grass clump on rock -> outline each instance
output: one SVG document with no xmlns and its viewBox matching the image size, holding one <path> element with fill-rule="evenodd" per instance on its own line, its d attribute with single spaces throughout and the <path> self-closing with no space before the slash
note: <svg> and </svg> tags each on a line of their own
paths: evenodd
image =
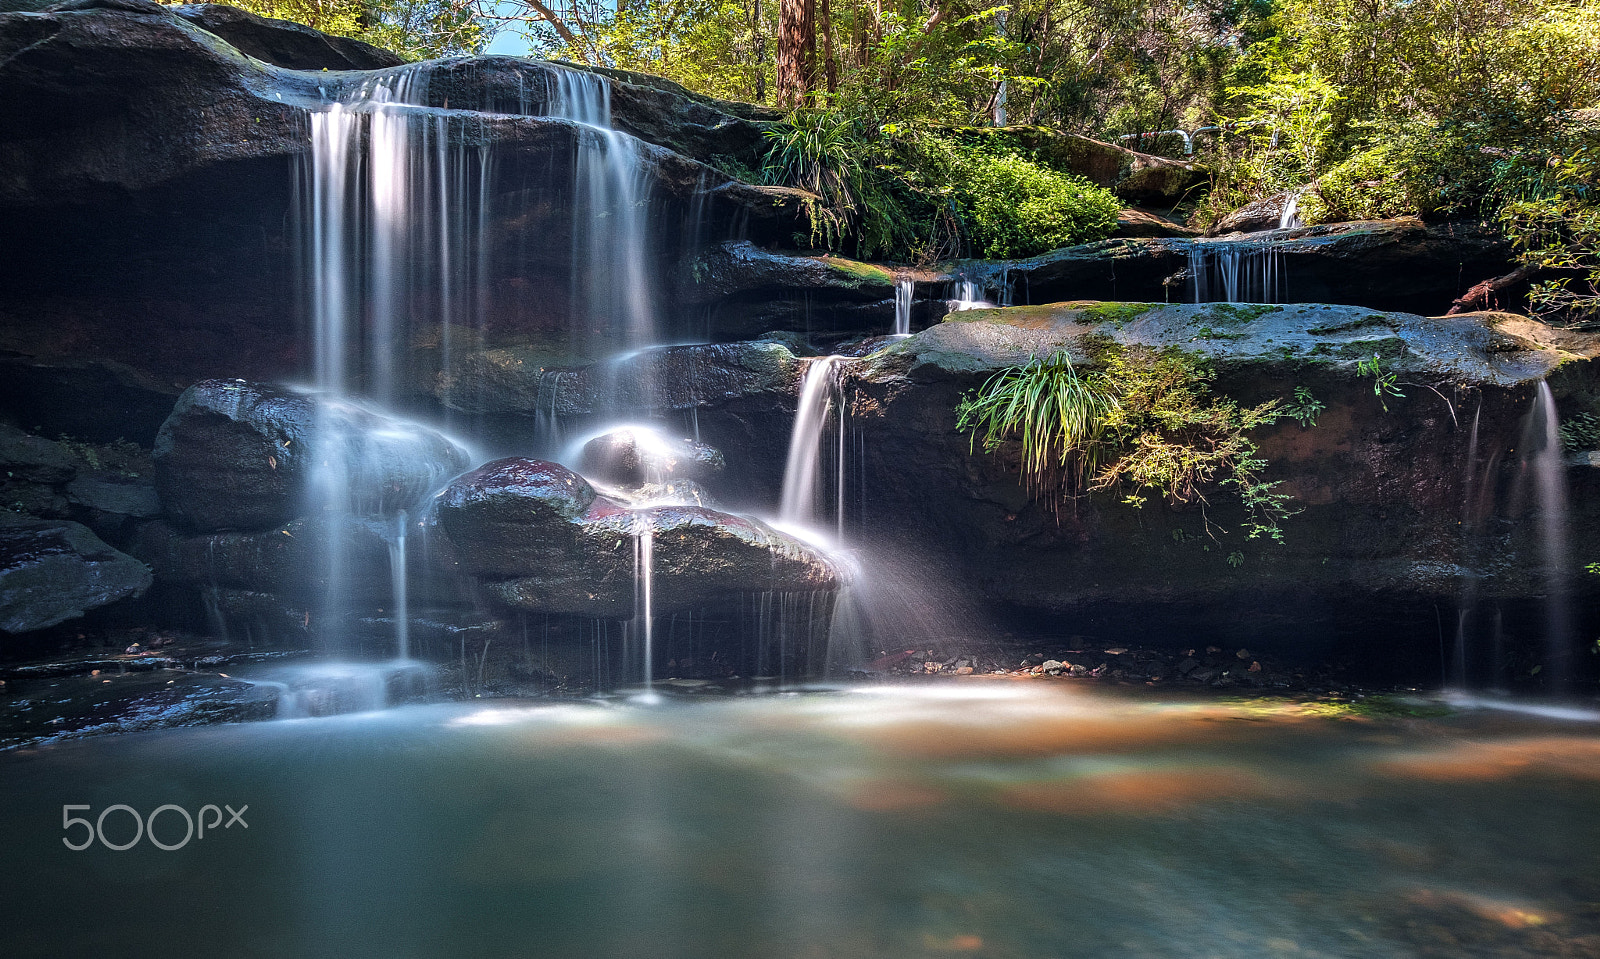
<svg viewBox="0 0 1600 959">
<path fill-rule="evenodd" d="M 1084 492 L 1117 491 L 1125 503 L 1140 506 L 1155 495 L 1174 505 L 1208 505 L 1207 491 L 1221 487 L 1234 491 L 1247 512 L 1243 527 L 1249 538 L 1283 539 L 1281 521 L 1292 515 L 1287 495 L 1276 491 L 1277 482 L 1262 479 L 1266 464 L 1247 432 L 1273 423 L 1285 413 L 1278 399 L 1247 408 L 1211 391 L 1214 371 L 1197 357 L 1174 348 L 1116 346 L 1100 351 L 1098 371 L 1080 375 L 1066 350 L 996 373 L 957 407 L 957 426 L 990 453 L 1011 440 L 1020 443 L 1021 468 L 1028 487 L 1056 504 Z"/>
</svg>

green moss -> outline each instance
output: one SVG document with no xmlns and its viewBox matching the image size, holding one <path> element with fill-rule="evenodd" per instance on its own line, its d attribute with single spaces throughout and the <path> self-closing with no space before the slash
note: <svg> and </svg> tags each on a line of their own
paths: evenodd
<svg viewBox="0 0 1600 959">
<path fill-rule="evenodd" d="M 1204 310 L 1197 312 L 1193 322 L 1204 320 L 1224 324 L 1244 324 L 1273 313 L 1282 312 L 1282 306 L 1263 304 L 1243 304 L 1213 303 L 1206 306 Z"/>
<path fill-rule="evenodd" d="M 1313 335 L 1334 335 L 1351 332 L 1374 326 L 1382 326 L 1386 328 L 1390 326 L 1390 317 L 1385 314 L 1373 313 L 1361 317 L 1339 321 L 1310 328 L 1307 332 Z"/>
<path fill-rule="evenodd" d="M 870 284 L 893 284 L 895 279 L 893 272 L 884 266 L 841 257 L 823 256 L 817 259 L 833 270 L 846 275 L 859 282 Z"/>
<path fill-rule="evenodd" d="M 1094 301 L 1082 301 L 1071 304 L 1072 308 L 1078 311 L 1080 320 L 1084 322 L 1109 322 L 1123 325 L 1159 307 L 1161 304 L 1136 302 Z"/>
</svg>

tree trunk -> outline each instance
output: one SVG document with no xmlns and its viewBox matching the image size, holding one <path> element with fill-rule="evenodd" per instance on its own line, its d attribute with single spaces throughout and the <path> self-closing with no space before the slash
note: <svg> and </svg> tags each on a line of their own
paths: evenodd
<svg viewBox="0 0 1600 959">
<path fill-rule="evenodd" d="M 780 0 L 779 32 L 776 71 L 776 106 L 785 109 L 797 108 L 808 97 L 812 87 L 812 71 L 815 47 L 815 30 L 813 20 L 814 0 Z"/>
<path fill-rule="evenodd" d="M 835 57 L 829 0 L 815 0 L 819 5 L 817 11 L 817 28 L 821 35 L 823 47 L 823 59 L 826 88 L 829 93 L 836 92 L 838 81 L 838 67 Z"/>
</svg>

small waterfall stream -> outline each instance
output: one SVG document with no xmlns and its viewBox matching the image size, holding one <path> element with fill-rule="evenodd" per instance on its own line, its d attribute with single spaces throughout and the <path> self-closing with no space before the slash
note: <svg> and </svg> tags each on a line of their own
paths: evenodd
<svg viewBox="0 0 1600 959">
<path fill-rule="evenodd" d="M 1533 409 L 1528 418 L 1523 439 L 1524 469 L 1532 472 L 1538 518 L 1543 572 L 1546 583 L 1545 616 L 1546 666 L 1553 671 L 1549 683 L 1552 688 L 1563 689 L 1566 681 L 1565 659 L 1569 651 L 1572 626 L 1570 599 L 1567 489 L 1557 408 L 1548 381 L 1538 383 Z"/>
<path fill-rule="evenodd" d="M 896 335 L 909 335 L 911 331 L 911 313 L 914 301 L 915 291 L 915 281 L 909 277 L 897 277 L 895 283 L 895 311 L 894 324 L 892 332 Z"/>
<path fill-rule="evenodd" d="M 1188 250 L 1191 302 L 1198 303 L 1220 302 L 1231 303 L 1275 303 L 1284 301 L 1285 287 L 1282 243 L 1273 237 L 1231 240 L 1198 240 L 1190 242 Z"/>
</svg>

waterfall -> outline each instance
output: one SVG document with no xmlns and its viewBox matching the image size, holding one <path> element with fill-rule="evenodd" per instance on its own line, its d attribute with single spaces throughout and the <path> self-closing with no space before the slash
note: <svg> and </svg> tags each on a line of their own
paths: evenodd
<svg viewBox="0 0 1600 959">
<path fill-rule="evenodd" d="M 476 325 L 486 284 L 486 230 L 490 219 L 489 146 L 466 135 L 465 118 L 427 108 L 426 73 L 419 67 L 376 76 L 310 116 L 311 151 L 300 173 L 306 199 L 301 222 L 314 355 L 314 385 L 325 396 L 318 408 L 318 448 L 312 457 L 312 514 L 323 522 L 327 541 L 323 557 L 324 595 L 315 619 L 326 646 L 344 646 L 339 633 L 353 614 L 347 530 L 352 522 L 381 519 L 379 504 L 355 502 L 356 480 L 379 469 L 361 435 L 360 415 L 352 415 L 353 397 L 366 396 L 391 409 L 408 391 L 398 362 L 419 323 L 439 330 L 441 373 L 449 367 L 452 325 Z M 405 550 L 407 511 L 380 523 L 389 547 L 395 651 L 402 659 L 410 654 Z"/>
<path fill-rule="evenodd" d="M 1188 256 L 1192 302 L 1259 303 L 1284 302 L 1284 284 L 1282 244 L 1274 238 L 1223 241 L 1199 240 L 1189 243 Z"/>
<path fill-rule="evenodd" d="M 642 671 L 646 698 L 653 697 L 653 530 L 647 517 L 636 515 L 635 544 L 635 613 L 634 622 L 640 626 L 642 652 Z"/>
<path fill-rule="evenodd" d="M 1566 681 L 1564 663 L 1568 653 L 1572 630 L 1569 579 L 1567 569 L 1569 558 L 1567 494 L 1558 413 L 1548 381 L 1540 380 L 1533 407 L 1526 422 L 1522 444 L 1525 469 L 1531 470 L 1537 502 L 1541 559 L 1546 586 L 1545 611 L 1546 668 L 1552 671 L 1549 681 L 1551 688 L 1560 689 Z"/>
<path fill-rule="evenodd" d="M 911 312 L 914 300 L 915 286 L 915 281 L 908 277 L 897 277 L 895 283 L 895 312 L 893 334 L 898 335 L 910 335 Z"/>
<path fill-rule="evenodd" d="M 831 412 L 838 408 L 842 455 L 843 405 L 835 402 L 836 369 L 843 357 L 829 356 L 814 359 L 805 373 L 786 462 L 779 512 L 780 522 L 805 527 L 815 527 L 821 519 L 817 514 L 822 472 L 822 438 Z M 836 522 L 842 527 L 842 494 L 845 470 L 844 457 L 839 455 L 837 484 L 841 507 Z"/>
<path fill-rule="evenodd" d="M 650 185 L 637 140 L 611 127 L 611 82 L 601 75 L 559 68 L 553 72 L 549 116 L 570 121 L 580 127 L 573 211 L 573 245 L 572 278 L 574 298 L 589 330 L 610 331 L 621 320 L 621 338 L 607 332 L 602 343 L 628 351 L 658 344 L 664 339 L 656 321 L 649 214 Z"/>
</svg>

